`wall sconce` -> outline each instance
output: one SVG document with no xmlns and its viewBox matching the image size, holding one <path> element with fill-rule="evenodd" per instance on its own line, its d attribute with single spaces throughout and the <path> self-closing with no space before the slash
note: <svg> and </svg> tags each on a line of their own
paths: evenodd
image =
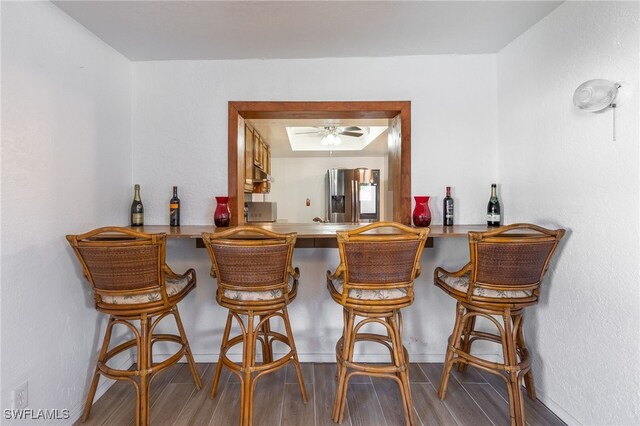
<svg viewBox="0 0 640 426">
<path fill-rule="evenodd" d="M 620 103 L 628 95 L 628 84 L 621 82 L 614 82 L 603 79 L 594 79 L 582 83 L 575 91 L 573 97 L 573 102 L 576 107 L 587 112 L 600 112 L 605 110 L 610 107 L 613 111 L 613 141 L 616 141 L 615 122 L 615 110 Z"/>
</svg>

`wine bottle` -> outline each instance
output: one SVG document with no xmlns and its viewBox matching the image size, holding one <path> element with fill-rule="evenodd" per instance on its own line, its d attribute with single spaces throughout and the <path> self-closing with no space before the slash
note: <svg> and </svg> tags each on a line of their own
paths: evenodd
<svg viewBox="0 0 640 426">
<path fill-rule="evenodd" d="M 451 187 L 447 186 L 446 189 L 446 196 L 443 200 L 443 226 L 453 226 L 454 222 L 454 201 L 451 195 Z"/>
<path fill-rule="evenodd" d="M 496 184 L 491 184 L 491 196 L 487 206 L 487 226 L 500 226 L 501 220 L 501 213 L 500 204 L 497 195 L 496 188 Z"/>
<path fill-rule="evenodd" d="M 131 226 L 143 226 L 144 222 L 144 210 L 140 195 L 140 185 L 135 183 L 134 190 L 134 198 L 131 207 Z"/>
<path fill-rule="evenodd" d="M 180 226 L 180 200 L 177 193 L 177 186 L 173 186 L 173 196 L 170 201 L 170 226 Z"/>
</svg>

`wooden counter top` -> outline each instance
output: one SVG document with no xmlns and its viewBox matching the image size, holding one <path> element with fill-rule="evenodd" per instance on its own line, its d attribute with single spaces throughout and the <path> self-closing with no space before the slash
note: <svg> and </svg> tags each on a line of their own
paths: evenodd
<svg viewBox="0 0 640 426">
<path fill-rule="evenodd" d="M 298 232 L 298 239 L 335 239 L 335 235 L 336 231 L 343 231 L 355 229 L 364 225 L 360 224 L 334 224 L 328 223 L 324 224 L 312 223 L 271 223 L 267 224 L 263 223 L 254 225 L 279 233 Z M 195 239 L 201 237 L 202 232 L 214 232 L 216 228 L 214 225 L 184 225 L 177 227 L 172 227 L 165 225 L 147 225 L 142 227 L 132 227 L 131 229 L 147 233 L 158 233 L 163 232 L 167 234 L 167 238 L 186 238 Z M 441 225 L 430 225 L 429 238 L 445 238 L 466 237 L 469 231 L 487 231 L 489 228 L 485 225 L 455 225 L 450 227 L 446 227 Z"/>
</svg>

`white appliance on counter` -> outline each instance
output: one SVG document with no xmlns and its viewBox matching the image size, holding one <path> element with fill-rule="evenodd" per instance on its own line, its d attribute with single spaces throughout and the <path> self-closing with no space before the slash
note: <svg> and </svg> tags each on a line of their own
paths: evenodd
<svg viewBox="0 0 640 426">
<path fill-rule="evenodd" d="M 246 214 L 246 222 L 275 222 L 277 219 L 277 202 L 245 202 Z"/>
</svg>

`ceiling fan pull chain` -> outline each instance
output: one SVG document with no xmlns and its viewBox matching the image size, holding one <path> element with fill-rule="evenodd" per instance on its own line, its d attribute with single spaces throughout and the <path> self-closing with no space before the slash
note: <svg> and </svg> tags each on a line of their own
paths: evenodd
<svg viewBox="0 0 640 426">
<path fill-rule="evenodd" d="M 612 104 L 613 116 L 613 142 L 617 141 L 616 140 L 616 104 Z"/>
</svg>

